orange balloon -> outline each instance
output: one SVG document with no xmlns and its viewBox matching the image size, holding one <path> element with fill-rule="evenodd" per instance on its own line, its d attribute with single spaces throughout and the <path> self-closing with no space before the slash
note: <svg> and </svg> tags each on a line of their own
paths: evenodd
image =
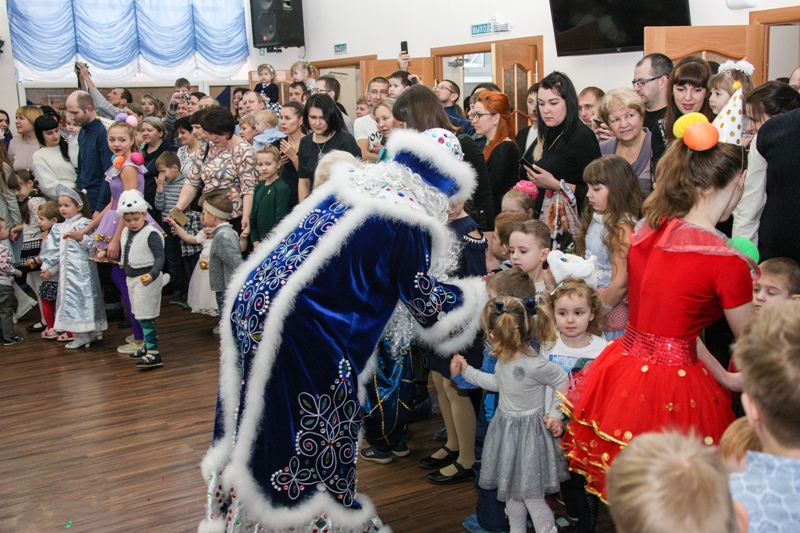
<svg viewBox="0 0 800 533">
<path fill-rule="evenodd" d="M 684 133 L 683 140 L 686 146 L 691 149 L 697 151 L 704 151 L 716 146 L 719 140 L 719 130 L 714 126 L 707 122 L 697 122 L 687 127 Z"/>
<path fill-rule="evenodd" d="M 113 164 L 114 168 L 119 169 L 121 169 L 124 164 L 125 160 L 126 159 L 122 156 L 117 156 L 114 160 Z"/>
</svg>

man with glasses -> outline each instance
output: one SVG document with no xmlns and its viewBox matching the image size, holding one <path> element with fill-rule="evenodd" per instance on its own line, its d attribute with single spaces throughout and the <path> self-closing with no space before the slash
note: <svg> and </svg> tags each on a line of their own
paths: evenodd
<svg viewBox="0 0 800 533">
<path fill-rule="evenodd" d="M 645 106 L 643 125 L 652 133 L 652 150 L 654 167 L 666 149 L 667 144 L 666 125 L 666 111 L 668 100 L 669 79 L 673 66 L 672 62 L 665 54 L 653 53 L 646 56 L 636 64 L 634 71 L 633 88 L 641 98 Z"/>
<path fill-rule="evenodd" d="M 312 93 L 326 93 L 333 99 L 336 106 L 339 110 L 341 114 L 347 129 L 352 135 L 354 133 L 352 120 L 349 117 L 343 105 L 339 101 L 339 96 L 341 89 L 341 84 L 335 77 L 327 75 L 319 78 L 315 81 Z"/>
<path fill-rule="evenodd" d="M 434 92 L 437 96 L 444 107 L 446 113 L 455 127 L 460 128 L 459 133 L 464 133 L 470 136 L 474 135 L 475 131 L 469 119 L 461 116 L 456 111 L 455 105 L 460 97 L 460 89 L 452 80 L 443 80 L 434 87 Z"/>
<path fill-rule="evenodd" d="M 366 101 L 370 109 L 370 114 L 361 117 L 356 119 L 353 126 L 355 139 L 362 152 L 362 160 L 370 162 L 376 162 L 380 151 L 385 142 L 382 135 L 378 129 L 377 124 L 372 114 L 382 99 L 388 97 L 389 81 L 383 77 L 375 77 L 369 81 L 365 95 Z"/>
</svg>

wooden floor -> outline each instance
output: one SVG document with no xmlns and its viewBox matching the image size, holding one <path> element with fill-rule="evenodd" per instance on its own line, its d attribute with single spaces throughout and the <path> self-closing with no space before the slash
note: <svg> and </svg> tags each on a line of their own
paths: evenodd
<svg viewBox="0 0 800 533">
<path fill-rule="evenodd" d="M 212 429 L 218 370 L 218 338 L 211 333 L 215 320 L 166 304 L 158 323 L 164 368 L 139 372 L 128 358 L 115 350 L 132 331 L 111 323 L 104 340 L 77 351 L 65 350 L 62 343 L 40 340 L 37 334 L 26 334 L 24 327 L 39 319 L 35 309 L 16 326 L 27 340 L 21 344 L 0 349 L 0 532 L 47 532 L 65 530 L 79 532 L 195 532 L 205 504 L 205 486 L 198 465 L 209 444 Z M 369 495 L 377 505 L 381 519 L 397 532 L 461 532 L 461 520 L 474 512 L 475 496 L 471 483 L 441 488 L 428 483 L 416 462 L 439 447 L 430 437 L 441 423 L 437 418 L 412 425 L 411 455 L 385 466 L 359 461 L 359 491 Z M 613 531 L 605 513 L 598 531 Z"/>
</svg>

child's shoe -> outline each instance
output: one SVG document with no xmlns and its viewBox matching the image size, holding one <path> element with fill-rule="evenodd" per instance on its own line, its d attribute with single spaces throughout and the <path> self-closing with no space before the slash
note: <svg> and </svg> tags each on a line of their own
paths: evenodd
<svg viewBox="0 0 800 533">
<path fill-rule="evenodd" d="M 148 352 L 136 363 L 136 367 L 140 369 L 149 369 L 163 366 L 163 363 L 160 357 L 160 353 L 156 350 L 151 350 L 153 351 Z"/>
<path fill-rule="evenodd" d="M 405 457 L 409 455 L 410 451 L 406 442 L 405 441 L 396 445 L 391 448 L 391 454 L 397 457 Z"/>
<path fill-rule="evenodd" d="M 144 343 L 136 343 L 133 339 L 125 344 L 117 348 L 117 352 L 123 354 L 133 354 L 137 352 L 144 347 Z"/>
<path fill-rule="evenodd" d="M 174 292 L 170 300 L 170 305 L 181 305 L 185 302 L 184 301 L 180 293 L 178 292 Z"/>
<path fill-rule="evenodd" d="M 4 346 L 10 346 L 24 341 L 23 337 L 19 335 L 14 335 L 12 336 L 3 338 L 3 342 Z"/>
<path fill-rule="evenodd" d="M 47 329 L 41 333 L 41 338 L 47 340 L 51 340 L 55 339 L 59 336 L 58 332 L 54 329 L 50 328 L 51 329 Z"/>
<path fill-rule="evenodd" d="M 137 347 L 136 351 L 128 352 L 129 358 L 134 359 L 141 359 L 146 356 L 148 352 L 145 343 L 140 345 L 133 345 Z"/>
<path fill-rule="evenodd" d="M 369 447 L 360 449 L 360 455 L 362 459 L 373 462 L 381 464 L 388 464 L 392 462 L 393 458 L 391 452 L 386 452 L 380 451 L 374 447 Z"/>
<path fill-rule="evenodd" d="M 92 341 L 92 337 L 86 333 L 81 333 L 77 335 L 76 334 L 73 340 L 65 345 L 65 349 L 77 349 L 83 347 L 90 347 Z"/>
</svg>

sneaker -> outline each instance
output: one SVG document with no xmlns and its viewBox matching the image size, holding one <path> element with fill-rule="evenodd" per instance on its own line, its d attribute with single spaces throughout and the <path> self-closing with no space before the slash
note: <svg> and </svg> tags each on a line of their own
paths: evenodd
<svg viewBox="0 0 800 533">
<path fill-rule="evenodd" d="M 134 335 L 130 335 L 126 337 L 125 340 L 126 343 L 131 343 L 135 340 Z"/>
<path fill-rule="evenodd" d="M 386 464 L 391 463 L 393 459 L 391 452 L 382 452 L 373 447 L 369 447 L 360 449 L 360 456 L 365 460 L 382 464 Z"/>
<path fill-rule="evenodd" d="M 447 442 L 448 439 L 447 434 L 446 426 L 443 424 L 439 430 L 432 437 L 434 441 L 443 442 Z"/>
<path fill-rule="evenodd" d="M 394 446 L 393 446 L 391 450 L 391 454 L 397 457 L 405 457 L 409 455 L 410 451 L 406 442 L 403 442 Z"/>
<path fill-rule="evenodd" d="M 174 292 L 170 300 L 170 305 L 181 305 L 185 302 L 184 301 L 180 293 L 178 292 Z"/>
<path fill-rule="evenodd" d="M 140 359 L 146 356 L 148 353 L 146 345 L 142 344 L 137 346 L 137 350 L 133 352 L 129 353 L 129 359 Z M 159 352 L 155 352 L 156 354 Z"/>
<path fill-rule="evenodd" d="M 483 528 L 478 521 L 477 514 L 473 514 L 466 518 L 464 522 L 462 522 L 462 526 L 467 532 L 472 533 L 508 533 L 508 530 L 495 532 L 487 529 Z"/>
<path fill-rule="evenodd" d="M 118 347 L 117 352 L 121 354 L 131 354 L 135 353 L 139 351 L 143 348 L 144 344 L 136 344 L 131 337 L 131 341 L 124 345 Z M 128 340 L 126 337 L 126 341 Z"/>
<path fill-rule="evenodd" d="M 145 355 L 136 363 L 136 367 L 140 369 L 147 369 L 159 367 L 163 366 L 163 362 L 158 351 L 154 350 Z"/>
<path fill-rule="evenodd" d="M 6 346 L 10 346 L 24 341 L 23 337 L 19 335 L 14 335 L 10 337 L 5 337 L 3 340 L 3 344 Z"/>
</svg>

